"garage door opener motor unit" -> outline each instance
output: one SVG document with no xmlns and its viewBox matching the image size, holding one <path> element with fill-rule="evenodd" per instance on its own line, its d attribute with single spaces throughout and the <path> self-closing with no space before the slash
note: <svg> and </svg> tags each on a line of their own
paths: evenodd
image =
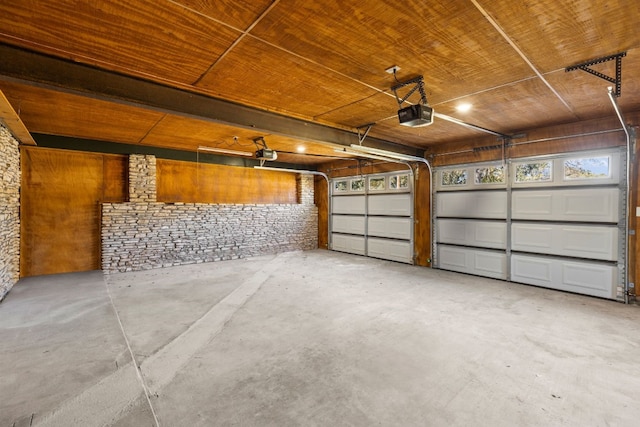
<svg viewBox="0 0 640 427">
<path fill-rule="evenodd" d="M 277 153 L 275 150 L 269 149 L 264 138 L 261 136 L 253 139 L 253 141 L 257 147 L 257 151 L 255 153 L 256 159 L 260 160 L 260 166 L 264 165 L 265 161 L 273 161 L 277 159 Z"/>
<path fill-rule="evenodd" d="M 399 123 L 404 126 L 413 127 L 421 127 L 433 124 L 434 114 L 433 108 L 427 105 L 427 100 L 422 75 L 410 80 L 400 83 L 392 88 L 399 106 L 398 115 Z M 420 103 L 402 108 L 402 104 L 417 90 L 420 95 Z M 403 98 L 398 95 L 398 90 L 408 86 L 412 86 Z"/>
</svg>

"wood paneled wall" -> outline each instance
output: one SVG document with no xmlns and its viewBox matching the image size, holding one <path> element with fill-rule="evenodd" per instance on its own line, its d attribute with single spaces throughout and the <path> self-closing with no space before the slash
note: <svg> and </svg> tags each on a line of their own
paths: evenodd
<svg viewBox="0 0 640 427">
<path fill-rule="evenodd" d="M 157 202 L 212 203 L 257 204 L 297 204 L 296 175 L 285 173 L 241 167 L 226 166 L 206 163 L 197 163 L 173 160 L 157 159 L 156 165 L 157 171 Z"/>
<path fill-rule="evenodd" d="M 127 197 L 126 177 L 128 165 L 126 156 L 111 155 L 29 147 L 23 147 L 21 154 L 22 179 L 21 202 L 21 277 L 48 274 L 94 270 L 100 268 L 100 203 L 104 201 L 125 201 Z"/>
</svg>

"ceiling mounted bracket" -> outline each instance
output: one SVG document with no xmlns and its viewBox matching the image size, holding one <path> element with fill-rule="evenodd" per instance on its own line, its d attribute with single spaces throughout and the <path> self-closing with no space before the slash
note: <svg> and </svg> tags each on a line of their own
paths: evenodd
<svg viewBox="0 0 640 427">
<path fill-rule="evenodd" d="M 362 144 L 372 128 L 375 124 L 376 123 L 371 123 L 363 125 L 362 125 L 356 128 L 357 130 L 359 144 L 362 145 Z"/>
<path fill-rule="evenodd" d="M 268 149 L 268 147 L 265 140 L 263 136 L 258 136 L 260 137 L 253 138 L 252 140 L 258 149 Z"/>
<path fill-rule="evenodd" d="M 620 98 L 621 92 L 621 74 L 622 58 L 626 55 L 627 51 L 591 60 L 565 68 L 565 72 L 574 71 L 572 70 L 580 69 L 609 82 L 615 84 L 615 96 Z M 609 76 L 590 68 L 590 66 L 610 61 L 616 59 L 616 74 L 615 78 Z"/>
<path fill-rule="evenodd" d="M 424 89 L 424 85 L 423 76 L 419 76 L 414 78 L 400 83 L 392 87 L 395 97 L 399 107 L 401 108 L 403 103 L 417 90 L 419 93 L 421 98 L 420 103 L 427 106 L 427 99 L 426 94 Z M 398 90 L 411 85 L 413 85 L 411 89 L 406 93 L 404 97 L 400 97 L 398 94 Z"/>
</svg>

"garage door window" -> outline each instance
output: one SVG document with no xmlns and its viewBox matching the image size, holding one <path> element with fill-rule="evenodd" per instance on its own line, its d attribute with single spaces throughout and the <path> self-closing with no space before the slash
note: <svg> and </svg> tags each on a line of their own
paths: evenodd
<svg viewBox="0 0 640 427">
<path fill-rule="evenodd" d="M 611 174 L 610 167 L 610 157 L 607 156 L 600 157 L 578 158 L 565 160 L 563 166 L 565 180 L 594 179 L 608 178 Z"/>
<path fill-rule="evenodd" d="M 365 180 L 364 178 L 360 178 L 358 179 L 352 179 L 351 182 L 351 191 L 354 192 L 363 192 L 365 188 Z"/>
<path fill-rule="evenodd" d="M 515 182 L 546 182 L 552 180 L 552 164 L 549 160 L 544 162 L 526 163 L 515 164 Z"/>
<path fill-rule="evenodd" d="M 505 170 L 504 166 L 488 166 L 490 167 L 476 168 L 475 171 L 475 184 L 484 184 L 505 183 Z"/>
<path fill-rule="evenodd" d="M 451 170 L 443 171 L 441 175 L 442 179 L 442 186 L 446 186 L 465 185 L 467 182 L 467 173 L 466 169 L 461 169 L 459 170 Z"/>
</svg>

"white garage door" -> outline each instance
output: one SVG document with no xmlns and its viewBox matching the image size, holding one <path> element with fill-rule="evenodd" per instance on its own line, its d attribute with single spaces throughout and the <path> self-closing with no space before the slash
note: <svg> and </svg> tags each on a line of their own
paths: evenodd
<svg viewBox="0 0 640 427">
<path fill-rule="evenodd" d="M 514 160 L 501 164 L 479 164 L 440 168 L 435 171 L 434 222 L 434 267 L 444 269 L 613 299 L 624 300 L 624 231 L 625 217 L 624 150 L 609 150 Z"/>
<path fill-rule="evenodd" d="M 331 183 L 332 192 L 331 217 L 331 249 L 345 252 L 413 264 L 413 188 L 410 172 L 395 172 L 391 173 L 333 179 Z"/>
</svg>

